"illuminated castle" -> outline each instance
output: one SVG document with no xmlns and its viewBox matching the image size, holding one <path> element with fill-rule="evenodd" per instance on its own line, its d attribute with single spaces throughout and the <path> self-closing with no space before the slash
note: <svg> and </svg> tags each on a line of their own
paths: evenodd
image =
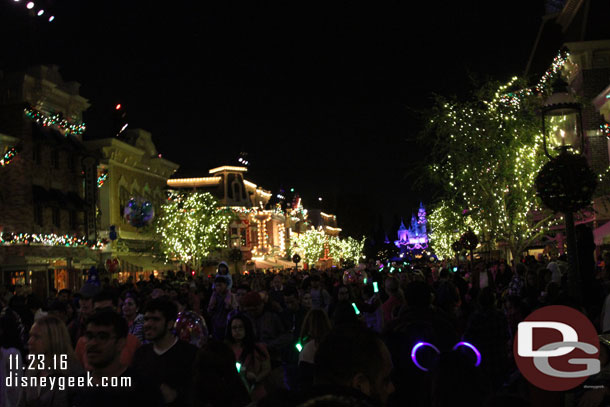
<svg viewBox="0 0 610 407">
<path fill-rule="evenodd" d="M 428 238 L 426 225 L 427 221 L 425 208 L 421 202 L 417 217 L 413 215 L 411 220 L 411 224 L 409 229 L 406 228 L 403 221 L 401 221 L 401 225 L 398 231 L 398 239 L 393 243 L 402 251 L 409 250 L 407 251 L 425 250 L 428 246 Z"/>
</svg>

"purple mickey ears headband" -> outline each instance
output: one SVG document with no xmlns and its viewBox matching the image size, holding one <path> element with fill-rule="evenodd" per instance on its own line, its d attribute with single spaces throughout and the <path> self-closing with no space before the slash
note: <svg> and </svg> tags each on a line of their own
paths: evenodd
<svg viewBox="0 0 610 407">
<path fill-rule="evenodd" d="M 417 354 L 420 349 L 424 347 L 428 347 L 432 349 L 440 356 L 441 352 L 436 346 L 430 343 L 426 342 L 419 342 L 413 346 L 411 353 L 411 358 L 416 367 L 421 370 L 425 372 L 429 372 L 429 369 L 423 366 L 418 362 L 417 358 Z M 473 345 L 471 343 L 462 341 L 457 343 L 452 350 L 455 351 L 460 347 L 464 347 L 470 349 L 475 355 L 477 359 L 475 363 L 475 367 L 479 366 L 481 362 L 481 354 L 479 350 Z"/>
<path fill-rule="evenodd" d="M 426 368 L 421 365 L 417 360 L 417 353 L 420 348 L 425 347 L 429 347 L 435 350 L 438 355 L 440 355 L 440 352 L 438 348 L 432 344 L 431 344 L 427 342 L 419 342 L 412 348 L 411 355 L 412 360 L 417 367 L 421 370 L 426 372 L 430 370 Z"/>
<path fill-rule="evenodd" d="M 457 350 L 460 347 L 466 347 L 472 350 L 475 354 L 477 358 L 477 360 L 475 364 L 475 368 L 479 366 L 481 362 L 481 354 L 479 350 L 473 345 L 471 343 L 462 341 L 458 343 L 453 347 L 453 351 Z"/>
</svg>

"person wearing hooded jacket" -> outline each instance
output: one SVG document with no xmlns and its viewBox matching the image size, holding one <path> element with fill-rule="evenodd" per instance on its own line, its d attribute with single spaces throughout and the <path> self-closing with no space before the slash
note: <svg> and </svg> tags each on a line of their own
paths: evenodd
<svg viewBox="0 0 610 407">
<path fill-rule="evenodd" d="M 227 281 L 227 288 L 230 292 L 231 291 L 233 283 L 232 277 L 230 273 L 228 264 L 226 262 L 222 261 L 218 264 L 217 269 L 217 273 L 215 277 L 221 276 L 225 278 Z"/>
</svg>

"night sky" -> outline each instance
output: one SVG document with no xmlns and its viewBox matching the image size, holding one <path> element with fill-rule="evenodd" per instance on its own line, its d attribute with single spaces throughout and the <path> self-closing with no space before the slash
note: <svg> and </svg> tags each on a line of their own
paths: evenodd
<svg viewBox="0 0 610 407">
<path fill-rule="evenodd" d="M 93 105 L 85 115 L 88 131 L 85 138 L 112 137 L 116 132 L 114 105 L 124 104 L 130 128 L 147 128 L 162 156 L 181 165 L 180 176 L 205 176 L 209 168 L 225 164 L 236 165 L 239 152 L 246 151 L 251 162 L 247 179 L 275 192 L 293 187 L 302 195 L 306 207 L 319 207 L 317 197 L 322 197 L 322 210 L 337 214 L 339 225 L 350 235 L 370 233 L 383 215 L 386 228 L 397 217 L 409 218 L 421 199 L 428 204 L 434 193 L 430 188 L 412 188 L 412 177 L 424 163 L 427 145 L 413 142 L 421 127 L 420 112 L 430 106 L 432 93 L 463 96 L 471 89 L 472 78 L 505 80 L 524 71 L 544 10 L 543 1 L 527 0 L 504 2 L 475 1 L 445 2 L 292 2 L 183 2 L 63 0 L 41 3 L 57 17 L 53 23 L 26 10 L 23 1 L 0 0 L 1 70 L 9 71 L 37 64 L 57 64 L 64 78 L 82 83 L 81 92 Z"/>
</svg>

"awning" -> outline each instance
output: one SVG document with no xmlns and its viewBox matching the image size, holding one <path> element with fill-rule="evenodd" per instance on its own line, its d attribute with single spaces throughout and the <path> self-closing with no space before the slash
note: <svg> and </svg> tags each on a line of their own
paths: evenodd
<svg viewBox="0 0 610 407">
<path fill-rule="evenodd" d="M 606 242 L 610 243 L 610 222 L 606 222 L 605 224 L 597 228 L 593 231 L 595 244 L 599 246 L 600 245 L 604 244 Z"/>
<path fill-rule="evenodd" d="M 124 271 L 147 271 L 158 270 L 160 271 L 165 270 L 174 269 L 174 266 L 170 264 L 166 264 L 150 256 L 124 255 L 119 255 L 118 258 L 120 262 L 121 269 Z"/>
</svg>

